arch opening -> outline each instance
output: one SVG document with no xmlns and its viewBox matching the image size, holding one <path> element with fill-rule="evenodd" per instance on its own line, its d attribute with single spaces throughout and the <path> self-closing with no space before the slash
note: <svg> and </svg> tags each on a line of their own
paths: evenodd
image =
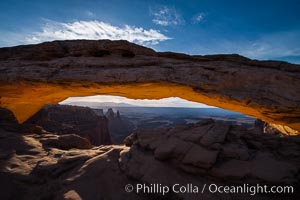
<svg viewBox="0 0 300 200">
<path fill-rule="evenodd" d="M 189 86 L 182 85 L 163 82 L 119 84 L 102 84 L 87 82 L 76 82 L 52 83 L 30 82 L 23 81 L 12 84 L 2 84 L 0 90 L 1 94 L 1 106 L 10 109 L 15 115 L 19 122 L 23 122 L 33 115 L 46 104 L 56 104 L 70 97 L 75 96 L 79 97 L 97 95 L 116 95 L 134 99 L 158 99 L 172 97 L 177 97 L 191 101 L 203 103 L 210 106 L 215 106 L 224 109 L 245 114 L 253 117 L 258 118 L 271 124 L 276 124 L 278 129 L 282 129 L 290 134 L 298 134 L 299 122 L 292 123 L 285 121 L 283 121 L 280 115 L 277 116 L 268 112 L 268 110 L 262 110 L 257 107 L 248 101 L 239 101 L 227 98 L 225 96 L 216 94 L 207 94 Z"/>
<path fill-rule="evenodd" d="M 136 131 L 153 130 L 167 128 L 173 128 L 176 126 L 184 126 L 190 124 L 200 123 L 206 120 L 212 120 L 230 125 L 239 125 L 249 130 L 255 129 L 256 133 L 263 134 L 263 126 L 259 127 L 255 126 L 258 119 L 236 112 L 226 110 L 216 107 L 196 102 L 189 101 L 178 97 L 171 97 L 159 99 L 132 99 L 120 96 L 106 95 L 95 95 L 97 96 L 77 97 L 70 97 L 58 104 L 66 109 L 76 109 L 76 107 L 85 107 L 86 109 L 90 109 L 99 116 L 105 116 L 108 121 L 108 127 L 113 143 L 123 143 L 124 139 L 134 132 Z"/>
</svg>

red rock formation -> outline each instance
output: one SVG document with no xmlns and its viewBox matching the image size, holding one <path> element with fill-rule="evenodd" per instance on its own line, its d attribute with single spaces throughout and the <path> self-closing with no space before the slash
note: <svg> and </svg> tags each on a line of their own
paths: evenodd
<svg viewBox="0 0 300 200">
<path fill-rule="evenodd" d="M 161 53 L 124 41 L 117 41 L 101 40 L 97 41 L 78 40 L 74 41 L 62 41 L 48 42 L 40 44 L 5 48 L 0 48 L 0 105 L 13 111 L 19 121 L 24 121 L 36 112 L 46 103 L 56 103 L 70 96 L 81 96 L 97 94 L 115 94 L 133 98 L 158 98 L 175 96 L 220 107 L 226 109 L 236 111 L 256 117 L 294 134 L 300 129 L 300 111 L 299 107 L 300 97 L 300 67 L 289 63 L 273 61 L 261 61 L 253 60 L 237 55 L 192 56 L 174 53 Z M 31 101 L 35 98 L 35 102 Z"/>
<path fill-rule="evenodd" d="M 0 199 L 156 199 L 162 196 L 124 192 L 125 184 L 148 183 L 158 183 L 169 185 L 176 183 L 201 185 L 213 183 L 218 185 L 231 184 L 258 183 L 271 185 L 280 184 L 294 185 L 296 194 L 284 196 L 290 199 L 298 199 L 300 142 L 299 136 L 281 137 L 275 134 L 259 134 L 237 125 L 232 126 L 209 120 L 196 124 L 183 125 L 172 128 L 137 132 L 126 139 L 127 147 L 120 145 L 99 146 L 93 148 L 85 138 L 89 138 L 93 143 L 108 141 L 107 130 L 107 122 L 102 118 L 96 117 L 87 109 L 56 106 L 53 110 L 49 106 L 28 120 L 54 132 L 60 130 L 61 135 L 51 133 L 38 126 L 19 125 L 10 110 L 0 109 Z M 272 123 L 272 127 L 282 128 L 286 131 L 300 130 L 299 91 L 300 70 L 298 66 L 280 62 L 251 60 L 237 55 L 193 56 L 170 53 L 161 53 L 123 41 L 64 41 L 0 49 L 0 105 L 12 110 L 22 122 L 42 107 L 45 103 L 58 102 L 69 96 L 80 96 L 96 94 L 114 94 L 137 98 L 159 98 L 167 96 L 177 96 L 249 114 Z M 200 195 L 205 199 L 248 199 L 250 194 L 212 194 L 207 192 Z M 168 199 L 199 199 L 199 195 L 194 195 L 178 193 L 162 197 Z M 283 196 L 257 194 L 250 198 L 257 199 L 278 199 L 283 199 Z"/>
<path fill-rule="evenodd" d="M 42 127 L 47 131 L 58 134 L 76 134 L 82 137 L 89 139 L 92 144 L 96 145 L 109 144 L 111 143 L 110 136 L 108 129 L 108 123 L 106 117 L 102 116 L 97 116 L 91 109 L 87 107 L 83 107 L 64 105 L 46 105 L 37 113 L 29 119 L 26 123 L 34 124 L 38 125 Z"/>
<path fill-rule="evenodd" d="M 112 108 L 109 108 L 105 114 L 108 120 L 108 125 L 109 131 L 113 140 L 114 144 L 118 144 L 122 143 L 125 138 L 130 134 L 132 133 L 134 129 L 134 125 L 127 119 L 123 117 L 122 118 L 118 110 L 115 114 Z"/>
</svg>

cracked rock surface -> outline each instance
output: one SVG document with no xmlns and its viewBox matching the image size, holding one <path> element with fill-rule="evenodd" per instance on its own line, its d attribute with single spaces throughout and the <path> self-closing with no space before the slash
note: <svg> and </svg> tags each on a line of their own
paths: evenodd
<svg viewBox="0 0 300 200">
<path fill-rule="evenodd" d="M 299 184 L 300 148 L 300 136 L 281 137 L 277 135 L 266 135 L 256 134 L 238 125 L 226 125 L 212 120 L 208 120 L 193 124 L 177 126 L 172 128 L 143 131 L 136 132 L 126 138 L 125 145 L 109 145 L 93 146 L 85 140 L 75 135 L 56 135 L 36 127 L 20 125 L 11 119 L 7 121 L 5 126 L 0 128 L 0 173 L 1 199 L 71 199 L 76 200 L 83 199 L 87 200 L 118 199 L 199 199 L 199 195 L 204 199 L 240 199 L 248 198 L 250 194 L 212 194 L 207 191 L 203 194 L 181 193 L 169 193 L 165 196 L 154 194 L 145 194 L 133 192 L 127 193 L 123 188 L 128 184 L 134 185 L 138 183 L 145 184 L 159 183 L 163 185 L 171 185 L 175 183 L 183 185 L 192 184 L 200 187 L 205 184 L 232 185 L 248 184 L 287 185 L 293 185 L 296 189 L 295 194 L 284 196 L 290 199 L 296 198 L 300 195 L 296 188 Z M 279 195 L 268 195 L 268 199 L 284 199 Z M 265 199 L 265 195 L 254 195 L 252 199 Z M 67 142 L 69 146 L 61 145 Z"/>
</svg>

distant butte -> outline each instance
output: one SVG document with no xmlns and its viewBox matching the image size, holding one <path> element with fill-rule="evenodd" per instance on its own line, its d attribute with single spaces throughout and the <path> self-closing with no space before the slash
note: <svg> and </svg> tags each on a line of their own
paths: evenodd
<svg viewBox="0 0 300 200">
<path fill-rule="evenodd" d="M 199 102 L 250 115 L 271 123 L 282 131 L 291 134 L 299 134 L 300 128 L 300 66 L 278 61 L 262 61 L 252 60 L 235 54 L 227 55 L 193 56 L 169 52 L 160 52 L 125 41 L 95 40 L 75 40 L 73 41 L 61 41 L 47 42 L 42 44 L 0 48 L 0 105 L 13 111 L 19 122 L 23 122 L 35 113 L 46 104 L 59 102 L 70 96 L 84 96 L 102 94 L 116 95 L 139 99 L 148 98 L 157 99 L 165 97 L 176 96 L 192 101 Z"/>
</svg>

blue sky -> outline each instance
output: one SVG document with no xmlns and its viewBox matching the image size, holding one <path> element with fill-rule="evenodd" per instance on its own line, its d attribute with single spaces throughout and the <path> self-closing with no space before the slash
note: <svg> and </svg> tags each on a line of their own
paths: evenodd
<svg viewBox="0 0 300 200">
<path fill-rule="evenodd" d="M 237 53 L 255 59 L 270 59 L 283 60 L 295 63 L 300 63 L 300 0 L 253 0 L 249 1 L 219 0 L 177 0 L 171 1 L 147 0 L 132 0 L 128 1 L 112 0 L 42 0 L 1 0 L 0 5 L 0 47 L 10 46 L 62 39 L 102 39 L 106 38 L 113 39 L 126 39 L 153 48 L 158 51 L 172 51 L 195 54 Z"/>
</svg>

